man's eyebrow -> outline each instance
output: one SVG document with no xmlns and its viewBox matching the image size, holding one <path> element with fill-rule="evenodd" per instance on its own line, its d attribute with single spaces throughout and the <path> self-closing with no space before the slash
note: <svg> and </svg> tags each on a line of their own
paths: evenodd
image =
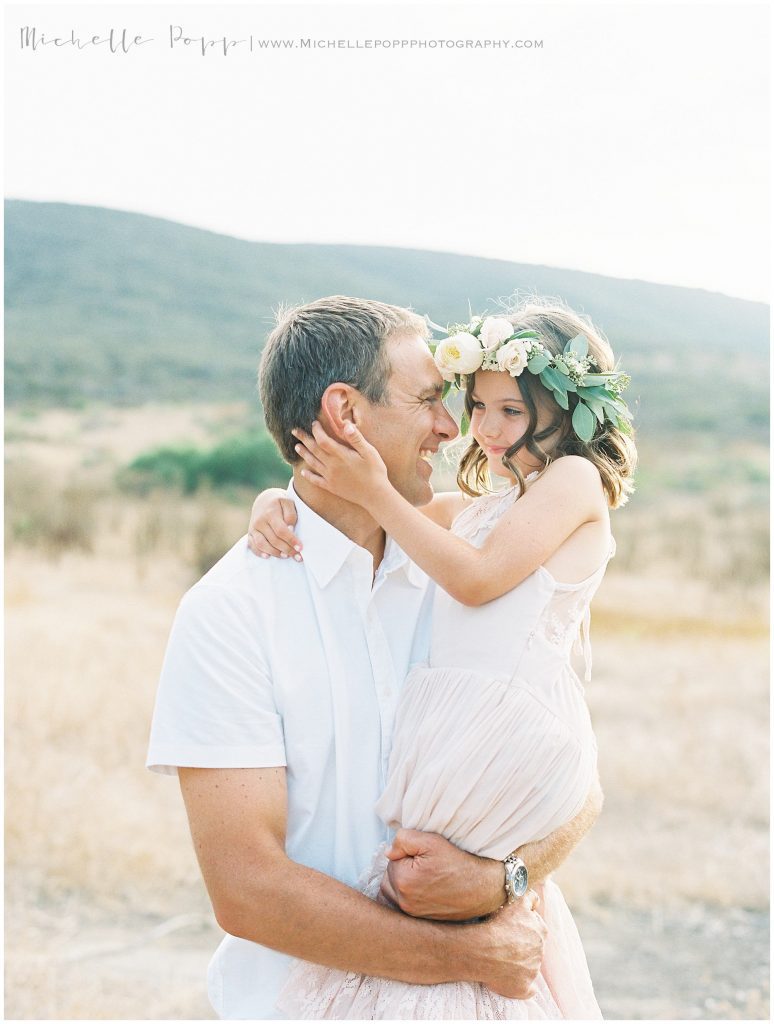
<svg viewBox="0 0 774 1024">
<path fill-rule="evenodd" d="M 431 397 L 441 395 L 443 391 L 443 384 L 435 383 L 425 387 L 419 394 L 419 397 Z"/>
</svg>

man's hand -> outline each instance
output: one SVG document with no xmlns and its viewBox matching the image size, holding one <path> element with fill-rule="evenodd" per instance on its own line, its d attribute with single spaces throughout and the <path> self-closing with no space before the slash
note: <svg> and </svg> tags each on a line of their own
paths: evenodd
<svg viewBox="0 0 774 1024">
<path fill-rule="evenodd" d="M 532 909 L 533 893 L 483 922 L 453 925 L 423 920 L 384 908 L 341 882 L 290 860 L 284 849 L 287 812 L 286 772 L 284 768 L 242 769 L 180 768 L 179 775 L 196 851 L 219 925 L 228 933 L 325 966 L 420 984 L 435 984 L 454 981 L 480 981 L 506 996 L 526 998 L 540 964 L 545 925 Z"/>
<path fill-rule="evenodd" d="M 481 968 L 476 965 L 473 971 L 489 988 L 503 996 L 515 999 L 526 999 L 535 994 L 535 983 L 542 961 L 547 928 L 543 918 L 537 913 L 538 897 L 531 889 L 520 899 L 493 915 L 485 922 L 470 926 L 475 938 L 470 952 L 474 961 L 479 954 L 485 961 Z"/>
<path fill-rule="evenodd" d="M 415 830 L 400 829 L 386 855 L 390 862 L 381 887 L 382 895 L 408 915 L 446 921 L 460 921 L 491 914 L 501 906 L 505 900 L 504 869 L 502 862 L 465 853 L 439 835 Z"/>
<path fill-rule="evenodd" d="M 501 906 L 505 899 L 503 862 L 465 853 L 439 835 L 401 828 L 387 853 L 390 862 L 381 887 L 381 896 L 408 915 L 444 921 L 460 921 L 491 914 Z M 603 798 L 599 780 L 595 779 L 582 809 L 577 816 L 542 840 L 527 844 L 515 852 L 526 862 L 532 884 L 542 881 L 562 863 L 592 826 L 600 814 Z"/>
</svg>

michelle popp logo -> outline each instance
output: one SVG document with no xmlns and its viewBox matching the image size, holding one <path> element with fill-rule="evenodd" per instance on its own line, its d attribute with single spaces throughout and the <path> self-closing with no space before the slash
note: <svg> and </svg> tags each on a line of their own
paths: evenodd
<svg viewBox="0 0 774 1024">
<path fill-rule="evenodd" d="M 227 56 L 236 53 L 252 53 L 270 50 L 321 50 L 424 51 L 508 51 L 541 50 L 545 47 L 543 39 L 467 38 L 407 38 L 385 37 L 381 38 L 303 37 L 263 37 L 250 33 L 241 37 L 199 34 L 186 31 L 182 25 L 171 24 L 155 36 L 146 35 L 125 27 L 105 29 L 97 33 L 87 32 L 72 28 L 65 31 L 45 31 L 36 26 L 22 26 L 19 31 L 20 49 L 34 53 L 55 50 L 95 51 L 100 50 L 117 55 L 126 55 L 146 47 L 163 48 L 170 52 L 192 52 L 206 58 L 209 54 Z"/>
</svg>

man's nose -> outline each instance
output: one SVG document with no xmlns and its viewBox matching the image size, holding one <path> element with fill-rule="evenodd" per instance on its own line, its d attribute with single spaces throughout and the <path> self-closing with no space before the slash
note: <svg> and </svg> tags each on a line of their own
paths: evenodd
<svg viewBox="0 0 774 1024">
<path fill-rule="evenodd" d="M 435 424 L 434 432 L 444 440 L 449 441 L 453 440 L 459 433 L 459 429 L 455 421 L 444 407 L 441 419 Z"/>
</svg>

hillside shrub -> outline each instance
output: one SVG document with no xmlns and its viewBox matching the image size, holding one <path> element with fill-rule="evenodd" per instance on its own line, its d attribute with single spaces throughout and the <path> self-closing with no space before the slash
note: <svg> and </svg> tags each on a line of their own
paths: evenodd
<svg viewBox="0 0 774 1024">
<path fill-rule="evenodd" d="M 185 494 L 192 494 L 205 487 L 217 492 L 240 487 L 257 490 L 273 486 L 285 486 L 289 476 L 289 468 L 280 456 L 270 436 L 266 433 L 246 432 L 227 439 L 210 450 L 203 450 L 190 446 L 162 447 L 142 454 L 119 474 L 119 485 L 134 492 L 144 494 L 156 488 L 170 488 L 179 490 Z"/>
</svg>

